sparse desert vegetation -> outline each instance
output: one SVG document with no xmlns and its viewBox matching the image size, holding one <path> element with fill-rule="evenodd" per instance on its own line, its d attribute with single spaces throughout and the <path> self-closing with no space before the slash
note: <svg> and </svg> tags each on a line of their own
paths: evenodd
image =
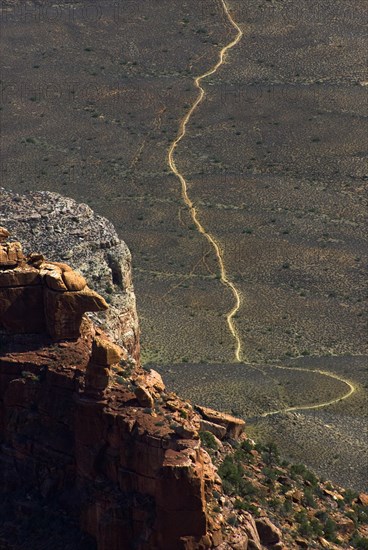
<svg viewBox="0 0 368 550">
<path fill-rule="evenodd" d="M 205 2 L 125 2 L 123 11 L 107 0 L 98 16 L 75 10 L 72 21 L 60 2 L 60 17 L 25 17 L 16 0 L 3 13 L 1 44 L 5 61 L 1 79 L 1 185 L 18 192 L 35 189 L 53 190 L 85 202 L 112 221 L 133 252 L 135 285 L 141 322 L 143 361 L 173 368 L 177 378 L 169 380 L 196 399 L 254 417 L 275 405 L 308 403 L 344 390 L 339 383 L 313 375 L 276 372 L 272 364 L 306 365 L 342 375 L 358 385 L 353 399 L 316 414 L 315 441 L 310 439 L 310 415 L 276 417 L 253 423 L 258 436 L 275 429 L 285 452 L 297 443 L 312 465 L 319 461 L 315 451 L 326 438 L 342 450 L 327 468 L 339 479 L 368 483 L 361 457 L 367 455 L 358 426 L 366 421 L 367 375 L 364 367 L 368 353 L 365 271 L 368 259 L 366 237 L 365 93 L 365 53 L 362 14 L 365 8 L 363 0 L 316 1 L 307 9 L 299 1 L 231 0 L 231 8 L 245 35 L 222 69 L 206 81 L 207 98 L 188 125 L 188 133 L 177 152 L 177 162 L 188 181 L 190 195 L 204 225 L 221 243 L 228 275 L 242 294 L 242 305 L 235 320 L 243 345 L 243 360 L 252 363 L 252 378 L 234 366 L 234 343 L 224 319 L 232 304 L 232 295 L 220 284 L 218 264 L 212 249 L 195 228 L 180 195 L 180 186 L 167 164 L 167 153 L 182 119 L 197 96 L 192 80 L 211 66 L 233 33 L 216 0 Z M 197 364 L 185 386 L 185 374 L 177 370 L 182 363 Z M 352 470 L 347 469 L 345 458 L 348 448 L 354 449 Z M 201 387 L 207 372 L 215 386 Z"/>
</svg>

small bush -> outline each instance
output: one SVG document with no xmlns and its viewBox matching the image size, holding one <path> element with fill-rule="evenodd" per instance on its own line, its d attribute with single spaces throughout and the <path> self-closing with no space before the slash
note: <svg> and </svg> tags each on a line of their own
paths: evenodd
<svg viewBox="0 0 368 550">
<path fill-rule="evenodd" d="M 359 550 L 368 550 L 368 538 L 364 537 L 362 537 L 357 533 L 355 533 L 352 538 L 350 542 L 353 547 Z"/>
<path fill-rule="evenodd" d="M 200 431 L 199 433 L 200 439 L 203 445 L 209 449 L 217 450 L 218 448 L 214 435 L 210 432 L 206 431 Z"/>
<path fill-rule="evenodd" d="M 357 498 L 357 493 L 349 489 L 347 489 L 344 494 L 344 501 L 349 504 L 351 504 L 353 500 Z"/>
<path fill-rule="evenodd" d="M 306 505 L 312 508 L 316 508 L 316 503 L 313 496 L 313 492 L 310 488 L 306 488 L 304 492 L 304 500 Z"/>
<path fill-rule="evenodd" d="M 262 457 L 264 461 L 267 465 L 276 464 L 280 463 L 279 462 L 279 452 L 275 443 L 273 442 L 268 442 L 263 448 Z"/>
<path fill-rule="evenodd" d="M 254 449 L 254 445 L 250 440 L 246 440 L 241 443 L 241 448 L 245 451 L 249 452 Z"/>
<path fill-rule="evenodd" d="M 234 515 L 232 515 L 228 517 L 227 522 L 230 526 L 235 527 L 237 527 L 239 523 L 237 517 Z"/>
<path fill-rule="evenodd" d="M 317 485 L 318 481 L 315 475 L 311 472 L 302 464 L 295 464 L 293 465 L 292 465 L 290 470 L 292 479 L 296 479 L 296 476 L 300 476 L 305 480 L 310 482 L 313 486 Z"/>
<path fill-rule="evenodd" d="M 328 517 L 324 525 L 324 534 L 326 539 L 331 541 L 335 541 L 337 528 L 336 522 L 332 520 L 332 519 Z"/>
<path fill-rule="evenodd" d="M 287 499 L 286 498 L 283 504 L 282 511 L 282 512 L 285 516 L 289 516 L 292 513 L 293 509 L 292 503 L 291 500 Z"/>
<path fill-rule="evenodd" d="M 227 455 L 219 468 L 218 473 L 222 480 L 227 482 L 231 489 L 230 493 L 240 493 L 240 487 L 242 487 L 244 470 L 241 464 L 234 462 L 233 457 Z"/>
</svg>

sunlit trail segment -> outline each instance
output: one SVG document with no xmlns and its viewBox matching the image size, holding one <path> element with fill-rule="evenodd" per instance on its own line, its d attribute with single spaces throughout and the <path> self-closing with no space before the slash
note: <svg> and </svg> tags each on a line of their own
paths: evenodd
<svg viewBox="0 0 368 550">
<path fill-rule="evenodd" d="M 263 413 L 260 417 L 266 417 L 288 412 L 303 411 L 325 408 L 326 407 L 347 399 L 356 391 L 356 387 L 349 381 L 335 374 L 328 372 L 320 370 L 313 370 L 302 368 L 295 367 L 277 366 L 273 366 L 273 368 L 305 372 L 318 374 L 332 378 L 341 382 L 345 384 L 349 387 L 349 391 L 345 394 L 339 397 L 326 402 L 310 405 L 300 405 Z"/>
<path fill-rule="evenodd" d="M 198 218 L 198 214 L 193 202 L 188 195 L 187 183 L 183 175 L 177 167 L 174 158 L 174 154 L 177 147 L 186 134 L 187 125 L 193 114 L 198 107 L 202 102 L 206 94 L 205 90 L 201 84 L 202 80 L 214 74 L 224 62 L 227 52 L 239 43 L 243 35 L 242 31 L 231 15 L 229 9 L 225 0 L 220 0 L 227 17 L 232 26 L 236 29 L 237 33 L 236 37 L 220 51 L 218 60 L 214 66 L 203 74 L 196 77 L 194 81 L 194 85 L 199 91 L 198 96 L 180 123 L 177 136 L 171 145 L 168 152 L 168 163 L 175 176 L 180 180 L 181 186 L 182 197 L 189 210 L 192 219 L 197 229 L 208 241 L 214 250 L 217 258 L 220 271 L 220 282 L 232 292 L 234 299 L 234 305 L 228 313 L 226 317 L 229 330 L 235 341 L 235 357 L 238 362 L 242 361 L 242 345 L 234 321 L 234 317 L 239 310 L 241 305 L 241 298 L 240 293 L 234 284 L 228 277 L 225 266 L 223 254 L 221 247 L 213 235 L 207 232 Z"/>
</svg>

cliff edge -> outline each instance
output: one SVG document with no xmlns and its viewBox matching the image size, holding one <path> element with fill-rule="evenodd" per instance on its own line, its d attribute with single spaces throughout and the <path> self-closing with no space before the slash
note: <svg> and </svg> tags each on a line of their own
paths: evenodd
<svg viewBox="0 0 368 550">
<path fill-rule="evenodd" d="M 191 405 L 166 390 L 159 374 L 152 370 L 146 371 L 140 366 L 138 328 L 131 274 L 130 254 L 125 244 L 120 242 L 110 224 L 97 216 L 86 206 L 52 193 L 31 193 L 23 197 L 1 190 L 0 222 L 8 227 L 0 230 L 0 548 L 12 550 L 54 548 L 113 550 L 160 550 L 220 548 L 247 548 L 248 536 L 245 527 L 233 529 L 229 536 L 235 546 L 225 542 L 224 517 L 216 509 L 217 501 L 213 496 L 222 492 L 220 479 L 208 454 L 201 445 L 199 431 L 204 421 Z M 241 435 L 244 421 L 220 415 L 209 425 L 229 437 Z M 89 287 L 86 281 L 98 281 L 98 288 L 112 285 L 105 299 Z M 105 311 L 105 319 L 87 317 L 84 313 Z M 78 273 L 65 261 L 80 265 Z M 47 251 L 54 251 L 52 260 L 45 258 Z M 18 239 L 24 235 L 25 247 Z M 252 529 L 258 549 L 257 533 Z"/>
</svg>

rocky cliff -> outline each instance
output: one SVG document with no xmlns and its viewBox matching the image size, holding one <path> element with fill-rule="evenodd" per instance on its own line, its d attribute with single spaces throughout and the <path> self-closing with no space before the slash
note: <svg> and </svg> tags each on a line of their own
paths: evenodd
<svg viewBox="0 0 368 550">
<path fill-rule="evenodd" d="M 238 437 L 243 429 L 243 421 L 204 409 L 202 418 L 189 403 L 166 391 L 161 378 L 155 371 L 142 369 L 139 359 L 139 334 L 131 276 L 130 254 L 107 221 L 94 215 L 88 207 L 49 193 L 34 193 L 20 197 L 1 190 L 0 221 L 15 234 L 0 230 L 0 548 L 12 550 L 54 548 L 113 550 L 136 549 L 163 550 L 220 548 L 247 549 L 249 539 L 254 548 L 262 548 L 251 516 L 245 517 L 243 526 L 226 529 L 225 519 L 218 509 L 218 498 L 222 495 L 221 481 L 199 438 L 199 428 L 213 429 L 221 437 Z M 106 310 L 108 303 L 88 286 L 82 272 L 93 287 L 102 289 L 111 306 L 103 319 L 86 317 L 83 312 Z M 27 254 L 23 252 L 19 239 L 24 240 Z M 79 267 L 79 272 L 74 271 L 65 261 Z M 42 254 L 52 253 L 52 261 Z"/>
</svg>

